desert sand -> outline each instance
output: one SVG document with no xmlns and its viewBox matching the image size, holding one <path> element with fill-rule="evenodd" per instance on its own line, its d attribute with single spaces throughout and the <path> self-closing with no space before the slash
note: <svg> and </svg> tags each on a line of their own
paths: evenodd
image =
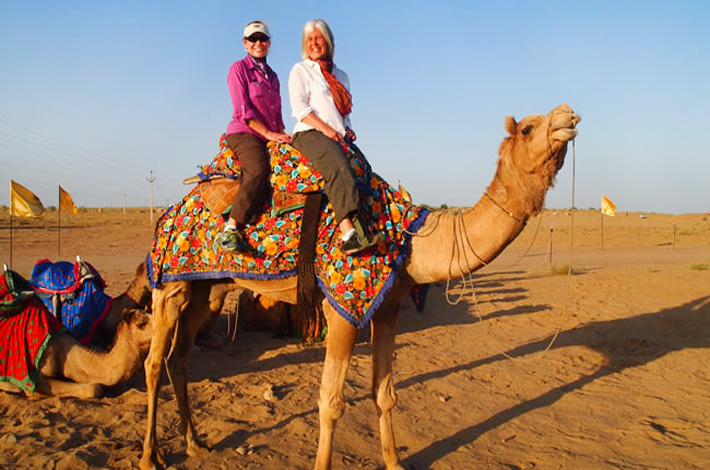
<svg viewBox="0 0 710 470">
<path fill-rule="evenodd" d="M 424 313 L 418 313 L 409 301 L 402 310 L 396 344 L 395 377 L 399 400 L 395 413 L 398 446 L 405 467 L 419 469 L 705 469 L 710 461 L 710 217 L 706 214 L 677 215 L 624 213 L 604 218 L 603 238 L 599 211 L 549 211 L 531 220 L 524 232 L 497 260 L 475 274 L 470 285 L 459 281 L 432 286 Z M 212 449 L 205 459 L 188 458 L 179 431 L 177 411 L 170 385 L 164 379 L 157 427 L 170 469 L 309 469 L 316 455 L 318 430 L 317 395 L 324 351 L 320 345 L 308 346 L 295 339 L 274 338 L 272 333 L 237 331 L 233 343 L 222 349 L 196 348 L 189 359 L 190 398 L 199 434 Z M 141 372 L 129 382 L 109 389 L 105 398 L 88 400 L 0 394 L 0 468 L 82 469 L 136 468 L 140 458 L 146 413 L 145 383 Z M 95 266 L 108 283 L 111 296 L 124 291 L 151 246 L 152 226 L 148 209 L 89 211 L 63 218 L 60 234 L 55 212 L 36 220 L 14 219 L 12 268 L 27 277 L 37 259 L 72 260 L 77 254 Z M 336 431 L 334 468 L 382 469 L 376 414 L 369 390 L 371 362 L 366 329 L 361 331 L 344 391 L 350 404 Z M 6 209 L 0 209 L 0 262 L 10 264 L 9 221 Z M 217 332 L 227 338 L 227 318 L 235 306 L 232 300 L 223 313 Z"/>
</svg>

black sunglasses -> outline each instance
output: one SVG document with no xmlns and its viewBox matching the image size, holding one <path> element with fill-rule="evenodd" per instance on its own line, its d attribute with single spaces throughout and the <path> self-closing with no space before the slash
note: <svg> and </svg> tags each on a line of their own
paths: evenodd
<svg viewBox="0 0 710 470">
<path fill-rule="evenodd" d="M 260 35 L 252 35 L 246 39 L 250 42 L 255 43 L 258 41 L 262 41 L 260 42 L 265 43 L 269 41 L 270 39 L 268 36 L 259 34 Z"/>
</svg>

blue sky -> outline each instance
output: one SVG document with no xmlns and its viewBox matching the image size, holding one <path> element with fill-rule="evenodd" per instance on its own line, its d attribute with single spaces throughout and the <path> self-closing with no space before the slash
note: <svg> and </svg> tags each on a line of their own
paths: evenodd
<svg viewBox="0 0 710 470">
<path fill-rule="evenodd" d="M 56 205 L 58 183 L 72 194 L 78 206 L 145 206 L 149 204 L 149 173 L 154 171 L 156 205 L 177 202 L 189 190 L 180 182 L 217 153 L 219 138 L 232 114 L 225 78 L 229 65 L 245 55 L 240 37 L 245 23 L 257 18 L 269 22 L 273 39 L 269 62 L 281 77 L 286 129 L 293 126 L 286 88 L 289 70 L 300 58 L 300 31 L 307 19 L 324 18 L 332 27 L 336 41 L 336 63 L 349 73 L 354 97 L 353 125 L 360 145 L 375 170 L 395 186 L 400 181 L 420 204 L 474 205 L 493 176 L 505 115 L 544 114 L 560 103 L 569 103 L 583 118 L 576 144 L 575 206 L 582 208 L 599 207 L 601 193 L 615 201 L 618 210 L 678 213 L 710 211 L 710 148 L 707 117 L 710 106 L 710 1 L 497 2 L 479 1 L 238 2 L 232 1 L 169 2 L 119 1 L 28 2 L 1 0 L 0 11 L 0 187 L 9 188 L 10 177 L 35 192 L 46 205 Z M 547 199 L 547 207 L 564 208 L 572 203 L 572 152 Z M 0 204 L 8 204 L 9 189 L 0 190 Z"/>
</svg>

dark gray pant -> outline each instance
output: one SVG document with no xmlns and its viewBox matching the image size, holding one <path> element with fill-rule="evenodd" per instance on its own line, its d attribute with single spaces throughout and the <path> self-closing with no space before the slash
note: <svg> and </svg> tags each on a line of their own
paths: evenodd
<svg viewBox="0 0 710 470">
<path fill-rule="evenodd" d="M 359 196 L 356 184 L 349 162 L 340 145 L 317 130 L 310 130 L 295 133 L 292 140 L 292 145 L 311 161 L 315 169 L 322 174 L 324 181 L 324 190 L 334 209 L 336 220 L 339 223 L 353 212 L 357 213 Z"/>
<path fill-rule="evenodd" d="M 268 195 L 268 180 L 270 172 L 270 165 L 265 142 L 252 134 L 246 133 L 227 134 L 227 143 L 234 153 L 236 158 L 240 161 L 241 167 L 240 185 L 238 189 L 229 215 L 236 220 L 238 227 L 250 223 L 255 216 L 255 212 Z"/>
</svg>

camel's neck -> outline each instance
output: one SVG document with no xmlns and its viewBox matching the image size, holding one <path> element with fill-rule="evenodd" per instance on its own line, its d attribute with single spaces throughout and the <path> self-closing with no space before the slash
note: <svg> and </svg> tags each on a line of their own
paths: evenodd
<svg viewBox="0 0 710 470">
<path fill-rule="evenodd" d="M 528 219 L 542 208 L 549 178 L 539 178 L 532 175 L 525 175 L 501 161 L 494 179 L 476 205 L 471 208 L 452 211 L 438 211 L 429 215 L 426 222 L 412 239 L 412 249 L 407 271 L 415 283 L 427 283 L 461 277 L 480 268 L 491 261 L 520 234 Z"/>
<path fill-rule="evenodd" d="M 67 351 L 66 355 L 64 375 L 80 383 L 97 383 L 108 386 L 114 385 L 131 377 L 140 367 L 142 356 L 139 346 L 131 340 L 126 324 L 122 324 L 116 334 L 116 340 L 112 348 L 106 352 L 96 350 L 76 344 Z"/>
</svg>

